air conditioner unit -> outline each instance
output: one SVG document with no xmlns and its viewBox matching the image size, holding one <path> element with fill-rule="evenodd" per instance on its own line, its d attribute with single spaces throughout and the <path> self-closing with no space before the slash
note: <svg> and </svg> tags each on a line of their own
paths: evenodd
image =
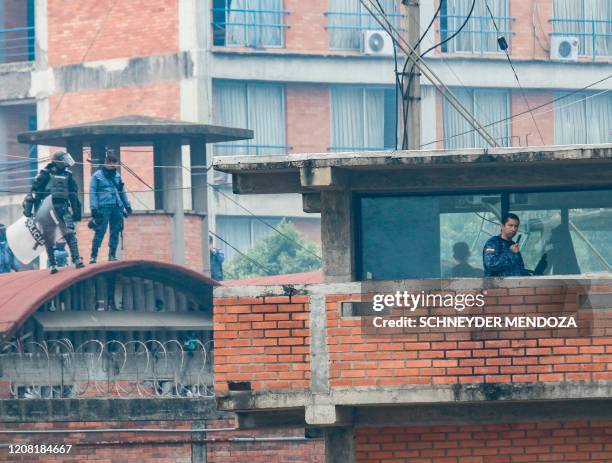
<svg viewBox="0 0 612 463">
<path fill-rule="evenodd" d="M 386 56 L 393 56 L 394 52 L 393 41 L 390 35 L 384 31 L 380 30 L 367 30 L 363 31 L 362 40 L 362 53 L 367 55 Z"/>
<path fill-rule="evenodd" d="M 579 38 L 574 36 L 551 36 L 551 59 L 563 61 L 578 61 L 579 45 Z"/>
</svg>

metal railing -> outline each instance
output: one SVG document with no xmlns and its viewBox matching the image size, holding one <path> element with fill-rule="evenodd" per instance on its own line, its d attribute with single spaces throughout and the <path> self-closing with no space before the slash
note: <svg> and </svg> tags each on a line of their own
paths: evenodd
<svg viewBox="0 0 612 463">
<path fill-rule="evenodd" d="M 12 62 L 31 61 L 35 60 L 35 28 L 33 27 L 23 27 L 0 29 L 0 64 Z"/>
<path fill-rule="evenodd" d="M 599 56 L 602 57 L 608 57 L 612 56 L 612 20 L 580 19 L 558 19 L 554 18 L 549 20 L 553 26 L 554 32 L 550 33 L 551 36 L 575 36 L 579 38 L 580 45 L 578 54 L 581 56 L 590 56 L 594 59 Z"/>
<path fill-rule="evenodd" d="M 287 154 L 288 150 L 292 149 L 292 146 L 286 145 L 247 144 L 243 145 L 227 143 L 215 144 L 215 155 L 221 156 L 238 155 L 278 155 Z"/>
<path fill-rule="evenodd" d="M 327 18 L 327 24 L 326 28 L 329 32 L 329 45 L 331 50 L 360 50 L 362 45 L 361 40 L 362 32 L 368 30 L 383 30 L 374 17 L 368 12 L 350 12 L 328 11 L 324 13 Z M 400 13 L 387 13 L 385 16 L 393 25 L 398 30 L 403 31 L 401 18 L 405 17 Z"/>
<path fill-rule="evenodd" d="M 331 146 L 326 149 L 330 152 L 351 152 L 358 151 L 356 152 L 363 151 L 391 151 L 395 148 L 391 147 L 368 147 L 346 146 Z"/>
<path fill-rule="evenodd" d="M 493 16 L 499 28 L 499 34 L 494 26 L 490 16 L 476 16 L 472 15 L 468 23 L 457 36 L 447 43 L 442 45 L 441 51 L 449 53 L 475 53 L 483 55 L 493 53 L 504 53 L 498 47 L 497 40 L 498 36 L 502 35 L 508 38 L 516 34 L 511 29 L 511 22 L 517 19 L 511 16 Z M 441 26 L 447 25 L 438 29 L 442 41 L 456 32 L 466 19 L 467 15 L 443 15 L 440 19 Z M 453 23 L 456 27 L 449 27 L 449 23 Z"/>
<path fill-rule="evenodd" d="M 223 46 L 238 46 L 260 48 L 268 47 L 273 48 L 284 48 L 284 29 L 289 27 L 285 22 L 285 17 L 290 12 L 282 9 L 235 9 L 227 8 L 212 8 L 212 21 L 214 45 Z"/>
</svg>

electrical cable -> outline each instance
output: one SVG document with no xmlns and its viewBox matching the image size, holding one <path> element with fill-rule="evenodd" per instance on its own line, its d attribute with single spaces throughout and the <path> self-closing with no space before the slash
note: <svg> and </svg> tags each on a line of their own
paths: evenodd
<svg viewBox="0 0 612 463">
<path fill-rule="evenodd" d="M 397 43 L 399 48 L 417 64 L 419 70 L 432 84 L 449 103 L 458 111 L 459 115 L 467 121 L 470 125 L 474 127 L 483 138 L 490 146 L 494 147 L 498 146 L 497 142 L 483 126 L 455 95 L 429 65 L 422 60 L 419 64 L 416 58 L 412 56 L 415 52 L 412 47 L 389 21 L 386 17 L 379 17 L 371 7 L 366 4 L 366 0 L 359 0 L 362 5 L 373 17 L 383 30 L 389 34 L 393 40 Z M 374 5 L 372 0 L 369 0 L 370 5 Z"/>
<path fill-rule="evenodd" d="M 518 84 L 521 94 L 530 114 L 539 136 L 543 146 L 545 143 L 542 133 L 538 124 L 534 116 L 524 90 L 518 76 L 515 68 L 508 52 L 507 45 L 504 47 L 498 42 L 500 47 L 504 52 L 508 62 L 514 74 L 514 76 Z M 498 34 L 498 41 L 503 39 L 505 43 L 505 39 L 500 31 L 490 8 L 487 0 L 484 0 L 486 8 L 492 21 L 495 28 Z"/>
<path fill-rule="evenodd" d="M 476 4 L 476 0 L 473 0 L 471 7 L 464 21 L 455 32 L 438 43 L 427 49 L 427 50 L 420 54 L 419 60 L 425 57 L 429 53 L 437 48 L 455 38 L 465 28 L 472 16 Z M 409 72 L 409 81 L 407 86 L 405 87 L 407 92 L 409 92 L 415 74 L 413 73 L 416 63 L 413 63 Z M 403 115 L 404 117 L 404 137 L 407 141 L 407 133 L 406 129 L 408 112 L 406 110 Z M 459 77 L 454 72 L 454 71 L 442 57 L 443 62 L 447 65 L 464 88 L 466 88 Z M 442 4 L 445 0 L 440 0 L 438 12 L 441 10 Z M 405 96 L 406 100 L 409 96 L 408 94 Z"/>
</svg>

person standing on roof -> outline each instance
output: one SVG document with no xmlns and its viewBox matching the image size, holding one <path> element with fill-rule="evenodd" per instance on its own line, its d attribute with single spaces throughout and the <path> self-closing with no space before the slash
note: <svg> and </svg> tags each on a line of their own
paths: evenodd
<svg viewBox="0 0 612 463">
<path fill-rule="evenodd" d="M 95 231 L 92 243 L 91 255 L 89 263 L 92 264 L 97 262 L 98 251 L 103 241 L 108 226 L 109 228 L 109 250 L 108 261 L 117 261 L 117 249 L 119 241 L 119 234 L 123 229 L 123 219 L 134 212 L 128 198 L 120 174 L 116 171 L 120 159 L 111 151 L 107 151 L 103 167 L 97 170 L 90 179 L 90 205 Z"/>
<path fill-rule="evenodd" d="M 79 254 L 75 223 L 81 220 L 81 204 L 78 197 L 78 186 L 69 168 L 75 163 L 71 155 L 63 151 L 57 151 L 52 155 L 51 162 L 41 170 L 34 180 L 30 192 L 26 197 L 22 205 L 25 217 L 32 217 L 47 197 L 51 195 L 52 209 L 52 214 L 57 225 L 69 248 L 73 264 L 78 268 L 84 267 L 83 261 Z M 58 269 L 55 259 L 55 241 L 49 240 L 45 245 L 47 253 L 49 269 L 52 274 L 57 273 Z"/>
</svg>

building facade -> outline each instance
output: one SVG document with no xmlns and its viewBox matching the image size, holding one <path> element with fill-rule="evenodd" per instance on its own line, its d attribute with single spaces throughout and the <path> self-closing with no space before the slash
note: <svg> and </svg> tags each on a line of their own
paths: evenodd
<svg viewBox="0 0 612 463">
<path fill-rule="evenodd" d="M 209 2 L 179 0 L 78 2 L 4 0 L 0 10 L 2 55 L 0 131 L 4 166 L 5 204 L 19 204 L 10 193 L 21 192 L 33 173 L 34 161 L 49 153 L 14 143 L 16 133 L 35 127 L 42 129 L 136 113 L 146 115 L 254 129 L 255 139 L 214 148 L 214 155 L 389 150 L 401 145 L 403 120 L 398 120 L 395 62 L 388 38 L 382 37 L 381 51 L 371 48 L 365 38 L 380 27 L 358 0 L 299 1 L 291 0 L 216 0 Z M 606 142 L 610 140 L 610 82 L 609 77 L 612 57 L 612 6 L 609 0 L 540 0 L 532 2 L 500 0 L 485 2 L 464 0 L 420 1 L 420 28 L 424 33 L 420 51 L 432 48 L 424 60 L 483 125 L 497 122 L 488 129 L 501 146 L 516 146 Z M 299 196 L 291 195 L 233 196 L 228 175 L 209 176 L 211 228 L 228 243 L 218 242 L 229 260 L 272 230 L 262 220 L 274 226 L 288 216 L 308 238 L 318 240 L 318 218 L 303 213 Z M 422 78 L 422 146 L 427 149 L 482 147 L 484 142 L 426 79 Z M 152 209 L 153 195 L 146 186 L 153 178 L 153 160 L 149 149 L 130 148 L 123 159 L 142 179 L 124 175 L 136 209 Z M 392 25 L 404 30 L 414 25 L 401 1 L 380 2 Z M 504 35 L 520 86 L 496 38 Z M 4 220 L 10 223 L 19 211 L 15 205 Z M 398 56 L 398 72 L 402 73 L 403 57 Z M 459 35 L 453 36 L 471 15 Z"/>
<path fill-rule="evenodd" d="M 217 159 L 215 167 L 234 176 L 236 190 L 267 194 L 275 188 L 301 193 L 308 211 L 320 211 L 324 284 L 219 287 L 214 289 L 215 390 L 221 409 L 237 413 L 240 427 L 255 428 L 274 422 L 307 426 L 311 434 L 325 435 L 327 462 L 396 463 L 436 462 L 463 463 L 552 461 L 606 462 L 612 460 L 612 446 L 602 427 L 610 427 L 612 393 L 610 307 L 612 248 L 609 243 L 612 192 L 610 179 L 612 144 L 517 148 L 472 149 L 449 152 L 414 151 L 290 155 Z M 499 235 L 501 218 L 508 213 L 518 214 L 525 271 L 510 277 L 487 277 L 481 268 L 491 235 Z M 453 251 L 459 239 L 468 251 L 466 256 Z"/>
</svg>

